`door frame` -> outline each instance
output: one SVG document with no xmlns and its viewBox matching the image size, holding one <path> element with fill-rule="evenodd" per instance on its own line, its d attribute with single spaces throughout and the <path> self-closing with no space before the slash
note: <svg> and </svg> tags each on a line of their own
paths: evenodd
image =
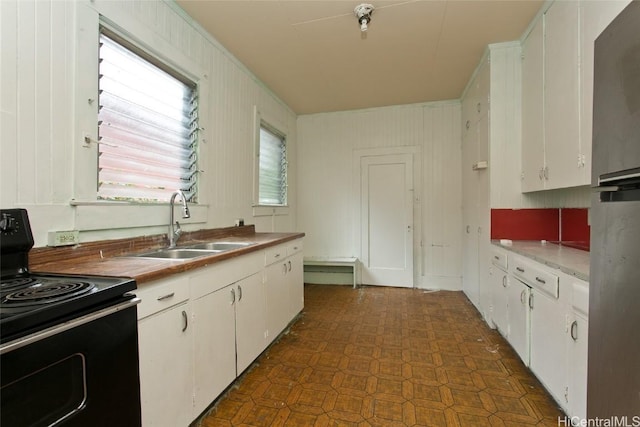
<svg viewBox="0 0 640 427">
<path fill-rule="evenodd" d="M 361 212 L 361 201 L 362 195 L 361 180 L 361 161 L 363 157 L 384 156 L 403 154 L 411 155 L 413 162 L 413 273 L 413 288 L 420 287 L 420 279 L 424 270 L 422 248 L 422 210 L 421 206 L 422 194 L 422 159 L 420 146 L 402 146 L 393 147 L 358 149 L 353 149 L 352 168 L 352 189 L 353 199 L 352 203 L 353 243 L 354 251 L 359 260 L 363 259 L 362 249 Z M 362 277 L 362 273 L 358 272 L 359 277 Z"/>
</svg>

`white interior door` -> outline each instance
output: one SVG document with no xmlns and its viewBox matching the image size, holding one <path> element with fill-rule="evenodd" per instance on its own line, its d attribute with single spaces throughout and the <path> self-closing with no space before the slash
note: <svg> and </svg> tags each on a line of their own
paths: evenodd
<svg viewBox="0 0 640 427">
<path fill-rule="evenodd" d="M 363 156 L 360 160 L 361 206 L 361 238 L 362 284 L 408 287 L 413 287 L 414 280 L 413 263 L 413 159 L 411 154 L 392 154 L 376 156 Z"/>
</svg>

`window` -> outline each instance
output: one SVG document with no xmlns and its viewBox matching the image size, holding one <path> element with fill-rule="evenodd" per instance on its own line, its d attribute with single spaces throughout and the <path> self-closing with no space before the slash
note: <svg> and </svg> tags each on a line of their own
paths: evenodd
<svg viewBox="0 0 640 427">
<path fill-rule="evenodd" d="M 98 171 L 98 199 L 144 202 L 167 201 L 175 190 L 182 190 L 191 202 L 196 202 L 198 110 L 196 85 L 114 34 L 103 28 L 100 39 L 98 138 L 99 142 Z"/>
<path fill-rule="evenodd" d="M 287 171 L 286 148 L 286 138 L 278 132 L 267 126 L 261 122 L 259 137 L 259 190 L 258 205 L 283 206 L 287 204 Z"/>
</svg>

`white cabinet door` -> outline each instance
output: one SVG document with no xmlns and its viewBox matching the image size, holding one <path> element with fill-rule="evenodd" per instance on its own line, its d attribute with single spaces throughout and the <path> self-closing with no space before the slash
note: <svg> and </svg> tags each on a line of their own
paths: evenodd
<svg viewBox="0 0 640 427">
<path fill-rule="evenodd" d="M 266 338 L 266 322 L 264 286 L 261 274 L 255 274 L 234 284 L 236 298 L 235 309 L 236 339 L 236 366 L 237 374 L 240 375 L 266 347 L 267 343 Z"/>
<path fill-rule="evenodd" d="M 231 285 L 193 301 L 194 319 L 194 351 L 195 369 L 194 382 L 195 404 L 194 416 L 199 415 L 236 377 L 236 365 L 234 297 L 235 290 Z"/>
<path fill-rule="evenodd" d="M 523 44 L 522 51 L 522 154 L 521 162 L 522 168 L 522 192 L 543 190 L 544 186 L 543 175 L 544 162 L 543 103 L 543 20 L 539 19 L 526 39 Z"/>
<path fill-rule="evenodd" d="M 530 312 L 528 303 L 530 291 L 529 287 L 511 275 L 508 276 L 507 297 L 507 314 L 508 330 L 507 339 L 516 352 L 525 364 L 529 367 L 530 343 Z"/>
<path fill-rule="evenodd" d="M 190 306 L 188 302 L 183 303 L 140 320 L 138 326 L 142 415 L 142 423 L 145 427 L 158 426 L 174 427 L 187 425 L 192 421 L 193 395 L 193 366 L 191 356 L 191 343 Z"/>
<path fill-rule="evenodd" d="M 587 379 L 588 339 L 588 318 L 574 310 L 570 327 L 568 355 L 569 365 L 569 387 L 568 392 L 569 412 L 572 416 L 576 416 L 580 419 L 586 419 L 587 415 L 586 405 L 587 401 Z"/>
<path fill-rule="evenodd" d="M 566 329 L 567 325 L 566 310 L 558 300 L 532 287 L 529 304 L 531 310 L 530 319 L 531 330 L 530 343 L 530 368 L 555 399 L 566 408 L 565 390 L 567 383 L 567 370 L 565 354 L 566 348 Z"/>
<path fill-rule="evenodd" d="M 584 184 L 584 169 L 580 158 L 579 105 L 579 2 L 571 1 L 555 1 L 544 15 L 544 137 L 546 168 L 544 172 L 546 189 L 565 188 Z"/>
<path fill-rule="evenodd" d="M 287 261 L 288 268 L 287 277 L 289 284 L 290 318 L 293 318 L 304 309 L 304 287 L 303 256 L 302 252 L 298 252 L 289 257 Z"/>
<path fill-rule="evenodd" d="M 266 267 L 265 271 L 264 282 L 266 299 L 268 342 L 273 341 L 285 328 L 291 319 L 290 314 L 289 288 L 286 276 L 288 268 L 285 258 Z"/>
<path fill-rule="evenodd" d="M 508 277 L 506 272 L 495 266 L 491 266 L 491 276 L 492 302 L 493 307 L 492 318 L 493 322 L 501 334 L 506 337 L 508 332 L 507 305 L 507 285 Z"/>
</svg>

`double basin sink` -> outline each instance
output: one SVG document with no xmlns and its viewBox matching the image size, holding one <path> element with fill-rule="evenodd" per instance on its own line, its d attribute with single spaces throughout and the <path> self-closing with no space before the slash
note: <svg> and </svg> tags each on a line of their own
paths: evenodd
<svg viewBox="0 0 640 427">
<path fill-rule="evenodd" d="M 176 260 L 185 260 L 214 254 L 242 248 L 252 245 L 254 243 L 248 242 L 207 242 L 181 247 L 160 249 L 155 251 L 138 254 L 130 255 L 131 257 Z"/>
</svg>

